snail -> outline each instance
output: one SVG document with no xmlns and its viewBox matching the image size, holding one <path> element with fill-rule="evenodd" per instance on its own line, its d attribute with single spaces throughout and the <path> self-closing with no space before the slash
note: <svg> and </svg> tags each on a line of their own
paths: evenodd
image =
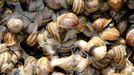
<svg viewBox="0 0 134 75">
<path fill-rule="evenodd" d="M 100 8 L 101 4 L 102 4 L 100 0 L 85 0 L 85 8 L 88 13 L 92 13 L 96 11 Z"/>
<path fill-rule="evenodd" d="M 126 31 L 127 27 L 127 21 L 123 20 L 125 21 L 121 21 L 117 26 L 117 28 L 120 32 L 122 36 L 125 31 Z"/>
<path fill-rule="evenodd" d="M 28 36 L 26 40 L 26 44 L 30 46 L 34 46 L 38 44 L 37 43 L 38 32 L 34 32 L 32 33 Z"/>
<path fill-rule="evenodd" d="M 74 0 L 73 3 L 73 7 L 72 8 L 73 12 L 76 12 L 74 13 L 79 14 L 83 12 L 84 10 L 84 0 Z"/>
<path fill-rule="evenodd" d="M 134 47 L 134 42 L 133 38 L 134 32 L 133 34 L 134 30 L 134 29 L 132 29 L 129 31 L 128 32 L 126 36 L 126 43 L 131 46 Z"/>
<path fill-rule="evenodd" d="M 4 34 L 6 31 L 6 27 L 4 26 L 0 26 L 0 42 L 2 42 Z"/>
<path fill-rule="evenodd" d="M 110 19 L 100 18 L 99 18 L 95 20 L 92 25 L 95 30 L 98 31 L 102 31 L 106 26 L 107 28 L 108 24 L 112 21 Z"/>
<path fill-rule="evenodd" d="M 120 10 L 123 5 L 123 0 L 108 0 L 109 5 L 113 8 L 112 9 L 116 11 L 117 12 Z"/>
<path fill-rule="evenodd" d="M 11 32 L 7 32 L 7 34 L 6 32 L 3 38 L 4 43 L 8 46 L 12 46 L 16 44 L 17 42 L 16 35 L 15 34 Z"/>
<path fill-rule="evenodd" d="M 103 40 L 114 41 L 118 39 L 120 35 L 120 32 L 114 27 L 110 28 L 108 28 L 103 31 L 99 34 L 100 36 Z"/>
<path fill-rule="evenodd" d="M 57 19 L 57 25 L 62 28 L 67 29 L 72 29 L 76 27 L 78 23 L 78 18 L 75 14 L 71 13 L 67 13 L 60 15 Z"/>
<path fill-rule="evenodd" d="M 49 59 L 46 57 L 41 57 L 38 61 L 37 59 L 36 65 L 37 69 L 36 67 L 36 74 L 41 75 L 47 75 L 52 71 L 49 65 Z"/>
<path fill-rule="evenodd" d="M 110 50 L 108 52 L 109 59 L 111 59 L 113 64 L 120 66 L 123 66 L 125 64 L 126 50 L 124 45 L 118 45 L 114 47 Z"/>
</svg>

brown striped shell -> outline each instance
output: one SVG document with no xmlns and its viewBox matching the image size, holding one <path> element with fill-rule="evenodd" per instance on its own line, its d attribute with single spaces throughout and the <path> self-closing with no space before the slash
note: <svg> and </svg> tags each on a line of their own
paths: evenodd
<svg viewBox="0 0 134 75">
<path fill-rule="evenodd" d="M 92 63 L 93 67 L 95 67 L 95 68 L 100 70 L 106 67 L 110 64 L 111 60 L 105 57 L 104 58 L 98 61 L 94 61 L 96 62 Z"/>
<path fill-rule="evenodd" d="M 112 49 L 108 51 L 108 55 L 109 55 L 112 62 L 116 65 L 123 65 L 125 63 L 126 51 L 125 46 L 123 45 L 118 45 L 112 48 Z"/>
<path fill-rule="evenodd" d="M 61 38 L 59 32 L 59 27 L 58 27 L 56 22 L 50 22 L 49 24 L 48 22 L 47 29 L 51 36 L 53 36 L 53 38 L 60 42 L 61 40 Z"/>
<path fill-rule="evenodd" d="M 123 4 L 123 0 L 108 0 L 109 5 L 113 8 L 112 9 L 118 12 L 121 8 Z"/>
<path fill-rule="evenodd" d="M 133 47 L 134 47 L 134 28 L 132 29 L 128 32 L 126 36 L 126 40 L 127 44 Z"/>
<path fill-rule="evenodd" d="M 33 32 L 31 33 L 30 33 L 26 40 L 26 44 L 30 46 L 33 46 L 37 45 L 38 41 L 37 43 L 38 39 L 37 41 L 38 33 L 39 32 Z"/>
<path fill-rule="evenodd" d="M 79 14 L 83 12 L 84 10 L 84 0 L 75 0 L 73 1 L 73 5 L 72 9 L 74 13 Z"/>
<path fill-rule="evenodd" d="M 17 42 L 16 35 L 15 34 L 11 32 L 7 32 L 7 34 L 6 32 L 3 38 L 4 43 L 8 46 L 12 46 L 16 44 Z"/>
<path fill-rule="evenodd" d="M 114 41 L 118 39 L 120 35 L 120 32 L 114 27 L 110 28 L 112 27 L 108 28 L 103 31 L 99 34 L 100 36 L 103 40 Z"/>
<path fill-rule="evenodd" d="M 101 31 L 112 21 L 110 19 L 100 18 L 96 19 L 93 23 L 93 25 L 92 25 L 95 30 L 97 31 Z"/>
<path fill-rule="evenodd" d="M 61 15 L 57 18 L 57 23 L 59 27 L 66 29 L 72 29 L 76 27 L 78 23 L 78 18 L 75 14 L 71 13 L 65 13 Z"/>
<path fill-rule="evenodd" d="M 85 0 L 85 8 L 87 12 L 88 10 L 88 13 L 92 13 L 96 11 L 100 8 L 101 4 L 101 0 Z"/>
</svg>

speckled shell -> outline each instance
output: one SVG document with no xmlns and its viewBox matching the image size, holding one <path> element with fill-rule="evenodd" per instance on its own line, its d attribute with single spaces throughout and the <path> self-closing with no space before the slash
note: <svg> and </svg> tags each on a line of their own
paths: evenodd
<svg viewBox="0 0 134 75">
<path fill-rule="evenodd" d="M 46 5 L 51 8 L 56 10 L 62 8 L 61 3 L 60 5 L 59 0 L 45 0 Z"/>
<path fill-rule="evenodd" d="M 112 21 L 110 19 L 100 18 L 99 18 L 95 20 L 92 25 L 95 30 L 97 31 L 101 31 Z"/>
<path fill-rule="evenodd" d="M 83 12 L 84 10 L 84 0 L 74 0 L 73 3 L 73 8 L 72 9 L 74 13 L 79 14 Z"/>
<path fill-rule="evenodd" d="M 76 27 L 78 23 L 78 18 L 75 14 L 71 13 L 67 13 L 63 14 L 57 18 L 57 23 L 61 28 L 68 29 L 72 29 Z"/>
<path fill-rule="evenodd" d="M 114 41 L 118 39 L 120 35 L 120 32 L 114 27 L 110 28 L 108 28 L 103 31 L 103 32 L 99 34 L 102 39 L 105 40 Z"/>
<path fill-rule="evenodd" d="M 85 9 L 89 12 L 87 13 L 92 13 L 96 11 L 100 8 L 101 4 L 101 0 L 85 0 Z"/>
<path fill-rule="evenodd" d="M 108 51 L 108 55 L 109 55 L 112 62 L 116 65 L 123 65 L 125 63 L 126 51 L 125 46 L 121 45 L 118 45 L 112 48 L 112 49 Z"/>
<path fill-rule="evenodd" d="M 34 32 L 30 34 L 29 35 L 26 40 L 26 44 L 30 46 L 34 46 L 37 45 L 38 41 L 37 43 L 38 39 L 37 41 L 38 33 L 38 32 Z"/>
<path fill-rule="evenodd" d="M 123 4 L 123 0 L 108 0 L 109 5 L 111 6 L 113 10 L 118 11 L 119 11 Z"/>
<path fill-rule="evenodd" d="M 133 47 L 134 47 L 134 28 L 132 29 L 128 32 L 126 36 L 126 40 L 127 44 Z"/>
<path fill-rule="evenodd" d="M 16 35 L 15 34 L 11 32 L 7 32 L 7 34 L 6 32 L 3 38 L 3 40 L 7 47 L 8 46 L 12 46 L 16 44 L 17 42 Z"/>
<path fill-rule="evenodd" d="M 24 22 L 20 19 L 10 18 L 12 19 L 9 19 L 8 23 L 7 21 L 7 26 L 10 31 L 14 33 L 18 33 L 21 32 L 24 26 Z"/>
</svg>

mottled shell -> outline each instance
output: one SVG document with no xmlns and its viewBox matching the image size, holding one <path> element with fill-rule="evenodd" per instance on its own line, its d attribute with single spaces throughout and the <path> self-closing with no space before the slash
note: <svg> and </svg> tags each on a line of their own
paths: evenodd
<svg viewBox="0 0 134 75">
<path fill-rule="evenodd" d="M 37 45 L 37 40 L 38 42 L 37 38 L 38 36 L 38 32 L 32 32 L 34 33 L 30 33 L 26 40 L 26 44 L 30 46 L 34 46 Z"/>
<path fill-rule="evenodd" d="M 99 18 L 95 20 L 92 25 L 95 30 L 97 31 L 101 31 L 112 21 L 110 19 L 100 18 Z"/>
<path fill-rule="evenodd" d="M 84 10 L 84 0 L 75 0 L 73 1 L 73 5 L 72 9 L 74 13 L 79 14 L 83 12 Z"/>
<path fill-rule="evenodd" d="M 9 19 L 8 23 L 7 21 L 7 26 L 10 31 L 14 33 L 18 33 L 21 32 L 24 26 L 24 24 L 22 20 L 20 19 L 10 18 L 12 19 Z"/>
<path fill-rule="evenodd" d="M 123 65 L 126 57 L 126 51 L 125 46 L 121 45 L 118 45 L 112 48 L 112 49 L 108 51 L 108 55 L 109 55 L 112 62 L 116 65 Z"/>
<path fill-rule="evenodd" d="M 109 5 L 113 8 L 112 9 L 118 12 L 121 8 L 123 4 L 123 0 L 108 0 Z"/>
<path fill-rule="evenodd" d="M 103 32 L 99 34 L 102 39 L 105 40 L 114 41 L 118 39 L 120 35 L 120 32 L 114 27 L 110 28 L 108 28 L 103 31 Z"/>
<path fill-rule="evenodd" d="M 51 71 L 51 67 L 49 65 L 49 59 L 46 57 L 42 57 L 37 61 L 36 66 L 37 66 L 36 70 L 37 74 L 42 75 L 49 75 L 47 74 Z"/>
<path fill-rule="evenodd" d="M 117 26 L 118 31 L 119 30 L 122 35 L 123 35 L 123 34 L 126 30 L 128 26 L 127 23 L 127 21 L 123 20 L 125 21 L 121 21 Z"/>
<path fill-rule="evenodd" d="M 87 46 L 88 48 L 86 49 L 90 50 L 91 47 L 96 46 L 101 46 L 106 45 L 105 41 L 103 40 L 99 37 L 95 36 L 96 37 L 92 37 L 91 40 L 88 41 L 88 45 Z"/>
<path fill-rule="evenodd" d="M 6 32 L 8 33 L 5 33 L 3 40 L 7 47 L 8 46 L 12 46 L 16 44 L 17 42 L 16 35 L 15 34 L 11 32 Z"/>
<path fill-rule="evenodd" d="M 128 32 L 126 36 L 126 40 L 127 44 L 133 47 L 134 47 L 134 28 L 132 29 Z"/>
<path fill-rule="evenodd" d="M 107 58 L 105 56 L 104 58 L 98 61 L 94 61 L 96 62 L 92 63 L 92 66 L 96 68 L 97 69 L 102 70 L 100 69 L 106 68 L 110 63 L 112 61 Z"/>
<path fill-rule="evenodd" d="M 60 15 L 57 20 L 57 24 L 62 28 L 67 29 L 72 29 L 76 27 L 78 23 L 78 18 L 75 14 L 71 13 L 67 13 Z"/>
<path fill-rule="evenodd" d="M 61 4 L 60 4 L 59 0 L 45 0 L 46 5 L 52 9 L 56 9 L 55 10 L 62 8 Z"/>
<path fill-rule="evenodd" d="M 100 8 L 101 4 L 101 0 L 85 0 L 85 9 L 89 12 L 87 13 L 92 13 L 96 11 Z"/>
</svg>

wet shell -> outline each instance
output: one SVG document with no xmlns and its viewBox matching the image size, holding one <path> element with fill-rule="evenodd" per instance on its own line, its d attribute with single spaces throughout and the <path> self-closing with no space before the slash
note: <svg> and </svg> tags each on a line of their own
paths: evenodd
<svg viewBox="0 0 134 75">
<path fill-rule="evenodd" d="M 56 9 L 55 10 L 62 8 L 61 4 L 60 4 L 59 0 L 45 0 L 46 5 L 52 9 Z"/>
<path fill-rule="evenodd" d="M 74 13 L 79 14 L 83 12 L 84 10 L 84 0 L 74 0 L 73 3 L 73 9 L 72 7 L 73 12 L 76 12 Z"/>
<path fill-rule="evenodd" d="M 134 28 L 132 29 L 128 32 L 126 36 L 126 40 L 127 44 L 133 47 L 134 47 Z"/>
<path fill-rule="evenodd" d="M 109 55 L 112 62 L 116 65 L 123 65 L 125 61 L 126 53 L 126 51 L 125 46 L 121 45 L 118 45 L 112 48 L 112 49 L 108 51 L 108 55 Z"/>
<path fill-rule="evenodd" d="M 85 0 L 85 9 L 89 12 L 87 13 L 92 13 L 96 11 L 100 8 L 101 4 L 101 1 L 99 0 Z"/>
<path fill-rule="evenodd" d="M 57 23 L 61 28 L 68 29 L 72 29 L 76 27 L 78 23 L 78 18 L 75 14 L 71 13 L 64 13 L 66 14 L 62 14 L 62 15 L 58 17 L 57 22 Z"/>
<path fill-rule="evenodd" d="M 97 31 L 101 31 L 112 21 L 110 19 L 100 18 L 98 18 L 98 19 L 94 21 L 92 27 L 93 25 L 93 28 Z"/>
<path fill-rule="evenodd" d="M 37 40 L 38 42 L 37 38 L 38 36 L 38 32 L 34 32 L 30 34 L 29 35 L 26 40 L 26 44 L 30 46 L 34 46 L 37 45 Z"/>
<path fill-rule="evenodd" d="M 3 40 L 4 42 L 7 46 L 12 46 L 16 44 L 17 42 L 16 35 L 15 34 L 11 32 L 7 32 L 4 36 Z"/>
<path fill-rule="evenodd" d="M 113 10 L 118 11 L 120 10 L 123 4 L 123 0 L 108 0 L 109 5 L 111 6 Z"/>
<path fill-rule="evenodd" d="M 24 24 L 22 20 L 20 19 L 11 18 L 7 23 L 7 26 L 10 31 L 14 33 L 18 33 L 21 32 L 24 26 Z"/>
<path fill-rule="evenodd" d="M 120 32 L 114 27 L 110 28 L 108 28 L 103 31 L 103 32 L 99 34 L 102 39 L 105 40 L 114 41 L 118 39 L 120 35 Z"/>
</svg>

